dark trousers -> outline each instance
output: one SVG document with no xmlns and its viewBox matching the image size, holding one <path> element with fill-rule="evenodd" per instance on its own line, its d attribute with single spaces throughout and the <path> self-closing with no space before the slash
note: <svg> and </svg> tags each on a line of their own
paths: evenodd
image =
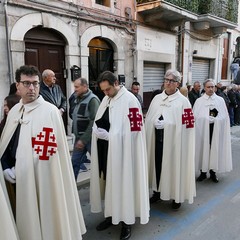
<svg viewBox="0 0 240 240">
<path fill-rule="evenodd" d="M 162 165 L 163 147 L 164 134 L 164 130 L 162 129 L 155 129 L 155 135 L 156 139 L 155 144 L 155 165 L 156 177 L 157 189 L 159 188 L 160 176 L 161 178 Z"/>
</svg>

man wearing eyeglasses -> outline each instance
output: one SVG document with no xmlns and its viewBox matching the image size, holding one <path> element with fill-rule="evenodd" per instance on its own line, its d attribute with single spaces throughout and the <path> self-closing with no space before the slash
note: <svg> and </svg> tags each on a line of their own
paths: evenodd
<svg viewBox="0 0 240 240">
<path fill-rule="evenodd" d="M 193 199 L 196 195 L 195 182 L 194 154 L 195 148 L 194 139 L 195 141 L 194 119 L 190 103 L 188 99 L 182 95 L 178 89 L 181 80 L 181 76 L 179 72 L 174 70 L 168 70 L 165 75 L 164 86 L 164 91 L 153 98 L 146 116 L 145 123 L 146 128 L 147 150 L 149 165 L 149 182 L 150 186 L 153 191 L 153 195 L 150 199 L 150 203 L 158 202 L 160 199 L 165 200 L 172 200 L 172 209 L 179 209 L 182 203 L 187 199 L 189 203 L 193 203 Z"/>
<path fill-rule="evenodd" d="M 5 179 L 13 184 L 16 184 L 16 223 L 20 239 L 68 239 L 72 240 L 81 239 L 81 235 L 86 231 L 73 174 L 68 146 L 62 119 L 58 109 L 53 105 L 45 101 L 39 94 L 40 73 L 36 67 L 25 65 L 16 70 L 16 86 L 21 97 L 20 102 L 13 107 L 9 112 L 6 124 L 2 134 L 0 149 L 0 156 Z"/>
</svg>

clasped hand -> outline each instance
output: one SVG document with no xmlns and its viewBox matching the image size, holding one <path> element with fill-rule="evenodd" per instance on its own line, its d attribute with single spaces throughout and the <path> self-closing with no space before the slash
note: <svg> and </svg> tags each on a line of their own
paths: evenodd
<svg viewBox="0 0 240 240">
<path fill-rule="evenodd" d="M 209 123 L 214 123 L 215 117 L 211 116 L 209 116 Z"/>
<path fill-rule="evenodd" d="M 16 183 L 16 178 L 15 167 L 10 168 L 12 169 L 8 168 L 3 171 L 3 172 L 5 179 L 11 183 Z"/>
<path fill-rule="evenodd" d="M 95 134 L 98 139 L 100 139 L 108 141 L 109 139 L 109 132 L 102 128 L 98 128 L 95 124 L 92 129 L 93 129 L 93 133 Z"/>
<path fill-rule="evenodd" d="M 164 122 L 165 124 L 164 120 L 161 120 L 157 119 L 154 124 L 156 129 L 164 129 Z"/>
</svg>

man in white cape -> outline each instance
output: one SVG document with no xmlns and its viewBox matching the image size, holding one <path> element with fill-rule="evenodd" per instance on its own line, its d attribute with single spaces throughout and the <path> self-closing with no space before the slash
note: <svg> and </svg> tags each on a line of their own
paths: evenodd
<svg viewBox="0 0 240 240">
<path fill-rule="evenodd" d="M 194 119 L 190 103 L 188 99 L 182 95 L 178 89 L 179 84 L 181 80 L 181 76 L 179 72 L 174 70 L 168 70 L 165 75 L 164 89 L 163 93 L 156 95 L 152 101 L 148 110 L 145 121 L 147 145 L 147 151 L 149 166 L 149 184 L 154 193 L 150 199 L 150 203 L 154 203 L 160 200 L 172 200 L 172 208 L 176 210 L 180 208 L 181 204 L 187 199 L 189 203 L 193 203 L 193 198 L 196 196 L 194 157 L 195 145 L 195 138 Z"/>
<path fill-rule="evenodd" d="M 219 182 L 215 172 L 223 173 L 221 172 L 228 172 L 232 170 L 232 157 L 231 146 L 230 125 L 229 116 L 225 102 L 223 98 L 216 95 L 214 90 L 215 86 L 213 80 L 209 79 L 204 82 L 204 87 L 205 93 L 203 96 L 196 100 L 193 110 L 194 111 L 196 131 L 196 151 L 195 158 L 196 170 L 201 171 L 200 175 L 197 179 L 197 181 L 202 181 L 207 178 L 207 173 L 209 170 L 211 180 L 216 183 Z"/>
<path fill-rule="evenodd" d="M 102 101 L 96 115 L 92 138 L 92 152 L 91 156 L 92 160 L 91 170 L 90 195 L 91 211 L 96 213 L 102 211 L 102 204 L 101 199 L 104 198 L 105 202 L 105 209 L 104 214 L 106 219 L 97 226 L 97 230 L 101 231 L 109 227 L 113 224 L 116 225 L 122 222 L 122 227 L 120 239 L 129 239 L 131 235 L 131 225 L 135 223 L 135 218 L 139 216 L 141 224 L 146 224 L 149 220 L 149 200 L 147 166 L 145 134 L 143 122 L 143 118 L 140 104 L 136 97 L 123 86 L 120 86 L 116 77 L 112 72 L 106 71 L 101 74 L 97 83 L 106 95 Z M 107 147 L 102 156 L 102 152 L 98 143 L 104 141 L 102 147 Z"/>
<path fill-rule="evenodd" d="M 58 109 L 53 105 L 45 101 L 39 94 L 39 87 L 40 73 L 36 67 L 32 66 L 21 66 L 16 72 L 16 86 L 22 98 L 18 104 L 13 107 L 9 113 L 5 127 L 2 134 L 0 150 L 0 156 L 3 167 L 5 179 L 12 183 L 16 182 L 16 223 L 20 239 L 29 240 L 77 240 L 82 239 L 82 234 L 86 231 L 75 181 L 74 179 L 69 151 L 62 119 Z M 19 143 L 15 146 L 10 144 L 13 140 L 13 136 L 20 135 L 12 142 Z M 9 161 L 13 157 L 15 161 Z"/>
<path fill-rule="evenodd" d="M 0 168 L 0 207 L 1 211 L 0 218 L 0 227 L 1 239 L 8 240 L 19 240 L 19 239 L 15 223 L 12 212 L 8 197 L 3 174 L 1 165 Z"/>
</svg>

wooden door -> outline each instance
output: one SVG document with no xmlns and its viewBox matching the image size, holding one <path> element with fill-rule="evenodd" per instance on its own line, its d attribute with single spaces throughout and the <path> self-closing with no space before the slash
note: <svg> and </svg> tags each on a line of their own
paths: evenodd
<svg viewBox="0 0 240 240">
<path fill-rule="evenodd" d="M 63 72 L 65 67 L 64 58 L 64 47 L 62 46 L 48 45 L 44 44 L 32 43 L 26 43 L 25 58 L 25 64 L 29 64 L 38 67 L 41 73 L 46 69 L 51 69 L 55 74 L 57 79 L 56 83 L 60 85 L 62 90 L 66 97 L 66 79 L 65 81 Z"/>
<path fill-rule="evenodd" d="M 228 67 L 228 61 L 229 45 L 229 36 L 227 33 L 223 40 L 223 51 L 224 49 L 223 53 L 222 62 L 222 66 L 221 79 L 227 79 Z"/>
<path fill-rule="evenodd" d="M 41 43 L 26 42 L 25 45 L 25 64 L 29 65 L 33 65 L 37 67 L 41 73 L 46 69 L 50 69 L 55 73 L 56 77 L 56 83 L 59 84 L 65 96 L 67 96 L 66 93 L 66 79 L 64 78 L 65 60 L 64 50 L 64 46 L 58 45 L 49 44 Z M 67 113 L 65 112 L 63 116 L 65 127 L 67 126 Z"/>
</svg>

